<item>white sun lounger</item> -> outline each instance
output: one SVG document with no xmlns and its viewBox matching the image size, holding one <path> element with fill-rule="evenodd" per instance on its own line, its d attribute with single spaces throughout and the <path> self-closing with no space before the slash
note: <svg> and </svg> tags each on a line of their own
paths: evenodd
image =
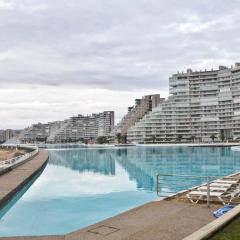
<svg viewBox="0 0 240 240">
<path fill-rule="evenodd" d="M 235 199 L 240 197 L 240 189 L 239 187 L 235 189 L 231 192 L 226 195 L 220 196 L 219 199 L 222 200 L 223 205 L 229 204 Z M 228 199 L 230 200 L 226 202 L 222 199 Z"/>
<path fill-rule="evenodd" d="M 234 184 L 224 183 L 220 183 L 214 182 L 216 183 L 211 183 L 210 186 L 213 187 L 218 187 L 229 188 Z"/>
<path fill-rule="evenodd" d="M 193 203 L 197 203 L 201 200 L 204 200 L 204 198 L 207 198 L 208 193 L 204 191 L 190 191 L 190 192 L 186 194 L 187 198 Z M 210 197 L 216 197 L 218 198 L 226 192 L 224 192 L 210 191 Z M 218 199 L 221 201 L 223 200 Z"/>
<path fill-rule="evenodd" d="M 223 205 L 229 204 L 235 199 L 239 197 L 240 197 L 240 188 L 236 188 L 236 189 L 226 194 L 226 191 L 222 192 L 216 191 L 210 191 L 210 198 L 213 197 L 217 198 Z M 197 203 L 201 200 L 205 200 L 203 199 L 208 197 L 207 196 L 208 193 L 204 191 L 190 191 L 190 192 L 186 194 L 187 198 L 193 203 Z M 228 201 L 224 201 L 224 199 L 228 199 Z"/>
<path fill-rule="evenodd" d="M 236 180 L 226 180 L 221 179 L 217 180 L 214 180 L 213 183 L 215 183 L 216 182 L 217 183 L 221 183 L 232 184 L 236 184 L 240 181 Z"/>
<path fill-rule="evenodd" d="M 210 186 L 210 191 L 221 191 L 219 192 L 224 191 L 226 191 L 230 188 L 226 187 L 214 187 Z M 208 187 L 207 186 L 203 186 L 196 189 L 202 191 L 207 191 L 208 189 Z"/>
</svg>

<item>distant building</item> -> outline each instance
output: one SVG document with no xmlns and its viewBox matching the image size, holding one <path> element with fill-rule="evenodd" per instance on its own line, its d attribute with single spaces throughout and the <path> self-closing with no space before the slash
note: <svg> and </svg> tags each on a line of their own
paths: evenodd
<svg viewBox="0 0 240 240">
<path fill-rule="evenodd" d="M 5 130 L 0 130 L 0 143 L 6 142 L 7 141 L 17 136 L 21 131 L 22 130 L 7 129 Z"/>
<path fill-rule="evenodd" d="M 48 136 L 47 141 L 48 142 L 50 143 L 55 142 L 57 133 L 61 131 L 61 130 L 65 128 L 65 127 L 68 123 L 68 121 L 66 120 L 64 121 L 60 121 L 50 122 L 48 123 L 49 127 L 49 132 Z"/>
<path fill-rule="evenodd" d="M 15 131 L 11 129 L 6 129 L 4 132 L 4 137 L 5 141 L 6 141 L 15 136 Z"/>
<path fill-rule="evenodd" d="M 189 68 L 186 72 L 174 74 L 169 78 L 169 88 L 170 94 L 169 98 L 148 114 L 144 116 L 141 120 L 128 130 L 128 139 L 137 142 L 174 142 L 183 140 L 187 141 L 210 142 L 208 141 L 240 140 L 240 64 L 236 63 L 234 67 L 228 68 L 224 66 L 220 66 L 218 70 L 204 71 L 193 71 Z"/>
<path fill-rule="evenodd" d="M 101 113 L 99 113 L 98 129 L 97 134 L 98 138 L 100 136 L 108 136 L 111 132 L 113 130 L 115 121 L 114 116 L 114 112 L 112 111 L 105 111 Z"/>
<path fill-rule="evenodd" d="M 85 139 L 95 139 L 100 136 L 108 136 L 112 130 L 114 126 L 114 112 L 112 111 L 103 111 L 105 112 L 85 116 L 80 114 L 77 116 L 72 117 L 63 124 L 61 128 L 55 133 L 54 140 L 56 142 L 74 142 Z"/>
<path fill-rule="evenodd" d="M 49 134 L 49 126 L 48 124 L 38 123 L 37 124 L 33 124 L 33 125 L 27 128 L 25 128 L 21 134 L 20 139 L 21 141 L 26 143 L 41 142 L 46 141 L 47 138 Z"/>
<path fill-rule="evenodd" d="M 4 137 L 4 130 L 0 130 L 0 144 L 4 142 L 5 142 Z"/>
<path fill-rule="evenodd" d="M 105 111 L 100 113 L 85 116 L 80 114 L 78 116 L 74 116 L 68 119 L 61 121 L 50 122 L 46 124 L 38 123 L 39 124 L 34 124 L 30 127 L 26 128 L 21 135 L 21 140 L 24 142 L 47 142 L 51 143 L 60 142 L 76 142 L 81 140 L 90 139 L 95 139 L 100 136 L 108 136 L 112 130 L 114 126 L 114 111 Z"/>
<path fill-rule="evenodd" d="M 121 133 L 122 135 L 126 134 L 129 128 L 131 127 L 140 120 L 144 116 L 153 109 L 157 107 L 164 99 L 165 98 L 160 98 L 160 94 L 155 94 L 153 95 L 148 95 L 144 96 L 140 99 L 135 99 L 135 105 L 133 106 L 128 108 L 128 112 L 117 125 L 114 129 L 114 134 Z"/>
</svg>

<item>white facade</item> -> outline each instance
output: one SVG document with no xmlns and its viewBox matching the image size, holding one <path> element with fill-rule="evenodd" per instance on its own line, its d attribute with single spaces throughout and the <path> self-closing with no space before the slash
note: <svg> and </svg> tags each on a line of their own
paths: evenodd
<svg viewBox="0 0 240 240">
<path fill-rule="evenodd" d="M 39 124 L 34 124 L 30 127 L 23 130 L 21 135 L 20 140 L 24 142 L 38 142 L 45 141 L 49 143 L 66 142 L 76 142 L 80 140 L 89 139 L 94 139 L 100 136 L 108 136 L 112 130 L 114 126 L 114 111 L 105 111 L 100 113 L 85 116 L 80 114 L 77 116 L 72 117 L 63 121 L 50 122 L 46 124 L 38 123 Z"/>
<path fill-rule="evenodd" d="M 112 130 L 114 126 L 114 111 L 105 111 L 100 113 L 85 116 L 80 114 L 62 122 L 61 123 L 58 128 L 54 129 L 48 139 L 48 142 L 74 142 L 85 139 L 94 139 L 100 136 L 108 136 Z"/>
<path fill-rule="evenodd" d="M 240 139 L 240 64 L 236 63 L 234 67 L 229 68 L 220 66 L 219 70 L 203 71 L 193 72 L 190 68 L 184 73 L 178 73 L 171 76 L 169 80 L 169 90 L 170 94 L 169 98 L 148 114 L 128 131 L 128 139 L 137 142 L 152 142 L 153 140 L 157 142 L 173 142 L 182 140 L 203 142 L 215 140 L 235 140 Z"/>
<path fill-rule="evenodd" d="M 46 141 L 46 140 L 48 136 L 49 126 L 48 124 L 36 123 L 38 124 L 33 124 L 33 125 L 29 127 L 24 129 L 20 135 L 20 137 L 19 137 L 22 142 L 27 142 L 25 143 L 41 141 Z"/>
<path fill-rule="evenodd" d="M 160 94 L 154 94 L 152 95 L 148 95 L 144 96 L 140 99 L 135 99 L 135 105 L 131 107 L 128 108 L 128 112 L 121 120 L 116 126 L 114 129 L 113 135 L 115 135 L 118 133 L 120 133 L 124 135 L 127 134 L 128 129 L 134 125 L 137 122 L 145 115 L 160 104 L 164 99 L 165 98 L 160 98 Z"/>
</svg>

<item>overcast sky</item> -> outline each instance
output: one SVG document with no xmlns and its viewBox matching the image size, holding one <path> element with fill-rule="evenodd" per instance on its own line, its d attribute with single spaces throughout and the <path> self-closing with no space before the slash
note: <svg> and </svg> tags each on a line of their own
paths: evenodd
<svg viewBox="0 0 240 240">
<path fill-rule="evenodd" d="M 240 60 L 240 0 L 201 0 L 197 1 L 189 0 L 81 0 L 0 0 L 0 128 L 22 128 L 36 122 L 45 122 L 55 120 L 62 120 L 73 115 L 80 113 L 84 114 L 106 110 L 115 110 L 117 122 L 127 110 L 127 106 L 132 105 L 135 98 L 151 93 L 160 93 L 165 98 L 168 94 L 168 78 L 171 74 L 191 68 L 196 69 L 215 68 L 219 65 L 231 65 Z"/>
</svg>

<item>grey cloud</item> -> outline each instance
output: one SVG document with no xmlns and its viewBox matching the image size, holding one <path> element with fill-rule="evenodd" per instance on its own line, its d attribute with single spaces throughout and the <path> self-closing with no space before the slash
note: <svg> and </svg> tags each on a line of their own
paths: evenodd
<svg viewBox="0 0 240 240">
<path fill-rule="evenodd" d="M 121 90 L 126 89 L 152 88 L 166 89 L 168 85 L 168 77 L 179 70 L 184 70 L 189 67 L 198 68 L 211 68 L 221 64 L 231 64 L 235 61 L 240 60 L 239 38 L 240 22 L 240 17 L 237 10 L 240 6 L 239 0 L 233 0 L 227 3 L 223 0 L 182 1 L 176 0 L 161 1 L 157 0 L 123 0 L 119 1 L 97 0 L 82 1 L 74 0 L 57 0 L 47 1 L 19 0 L 6 1 L 0 0 L 0 64 L 0 84 L 13 84 L 18 83 L 52 85 L 56 86 L 63 85 L 76 85 Z"/>
</svg>

